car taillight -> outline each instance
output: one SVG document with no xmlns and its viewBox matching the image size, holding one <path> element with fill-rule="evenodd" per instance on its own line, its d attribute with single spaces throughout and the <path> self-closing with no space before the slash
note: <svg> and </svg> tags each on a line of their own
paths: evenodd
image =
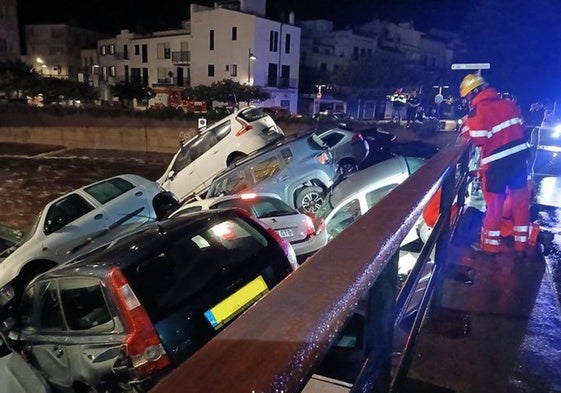
<svg viewBox="0 0 561 393">
<path fill-rule="evenodd" d="M 138 378 L 142 378 L 147 376 L 170 365 L 171 361 L 164 349 L 158 336 L 149 318 L 145 309 L 140 303 L 120 269 L 114 267 L 109 271 L 108 278 L 109 287 L 116 293 L 117 304 L 119 308 L 124 316 L 124 320 L 129 332 L 123 344 L 125 355 L 130 358 Z"/>
<path fill-rule="evenodd" d="M 316 156 L 317 161 L 322 164 L 324 164 L 329 163 L 331 158 L 330 156 L 331 155 L 326 152 L 322 152 L 322 153 Z"/>
<path fill-rule="evenodd" d="M 240 136 L 244 134 L 253 129 L 253 126 L 250 124 L 247 125 L 238 131 L 236 132 L 235 136 Z"/>
<path fill-rule="evenodd" d="M 356 141 L 363 141 L 363 137 L 361 133 L 356 133 L 352 136 L 352 140 L 353 142 Z"/>
<path fill-rule="evenodd" d="M 317 232 L 316 231 L 312 218 L 307 215 L 306 216 L 306 235 L 309 236 L 313 235 Z"/>
</svg>

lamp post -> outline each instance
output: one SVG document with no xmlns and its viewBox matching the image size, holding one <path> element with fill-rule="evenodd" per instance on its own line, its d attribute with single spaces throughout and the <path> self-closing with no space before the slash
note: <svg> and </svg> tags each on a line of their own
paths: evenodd
<svg viewBox="0 0 561 393">
<path fill-rule="evenodd" d="M 248 85 L 252 85 L 251 76 L 251 62 L 255 60 L 256 60 L 256 56 L 252 53 L 251 48 L 249 48 L 248 55 Z"/>
</svg>

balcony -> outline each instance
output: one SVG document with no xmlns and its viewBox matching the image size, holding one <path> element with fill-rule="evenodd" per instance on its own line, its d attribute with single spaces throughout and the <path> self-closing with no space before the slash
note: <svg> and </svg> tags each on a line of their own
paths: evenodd
<svg viewBox="0 0 561 393">
<path fill-rule="evenodd" d="M 298 86 L 298 80 L 295 78 L 278 77 L 275 75 L 268 75 L 267 78 L 267 87 L 276 87 L 284 89 L 296 89 Z"/>
<path fill-rule="evenodd" d="M 189 64 L 190 62 L 190 51 L 175 51 L 173 52 L 172 53 L 172 60 L 173 64 Z"/>
</svg>

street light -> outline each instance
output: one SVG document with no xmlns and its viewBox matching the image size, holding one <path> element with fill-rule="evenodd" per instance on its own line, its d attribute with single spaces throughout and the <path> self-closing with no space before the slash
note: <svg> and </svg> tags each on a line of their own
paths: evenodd
<svg viewBox="0 0 561 393">
<path fill-rule="evenodd" d="M 248 55 L 248 85 L 252 85 L 251 80 L 251 61 L 252 61 L 256 60 L 256 56 L 252 53 L 251 48 L 249 48 Z"/>
</svg>

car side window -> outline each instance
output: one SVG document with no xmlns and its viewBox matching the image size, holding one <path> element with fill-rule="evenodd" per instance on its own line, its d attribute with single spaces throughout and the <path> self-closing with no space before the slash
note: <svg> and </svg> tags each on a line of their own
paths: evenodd
<svg viewBox="0 0 561 393">
<path fill-rule="evenodd" d="M 47 212 L 44 227 L 44 233 L 47 235 L 60 229 L 71 222 L 95 209 L 94 207 L 82 197 L 77 194 L 70 194 L 52 205 Z"/>
<path fill-rule="evenodd" d="M 231 121 L 229 120 L 225 122 L 216 126 L 211 132 L 215 134 L 216 140 L 217 142 L 221 140 L 227 136 L 230 133 L 231 129 Z"/>
<path fill-rule="evenodd" d="M 328 235 L 332 238 L 336 236 L 358 219 L 361 215 L 360 205 L 359 200 L 355 198 L 348 202 L 344 205 L 336 212 L 328 223 L 326 228 Z"/>
<path fill-rule="evenodd" d="M 334 146 L 341 141 L 344 135 L 340 133 L 336 132 L 327 135 L 321 138 L 326 145 L 330 147 Z"/>
<path fill-rule="evenodd" d="M 277 156 L 272 156 L 258 162 L 252 165 L 249 169 L 252 176 L 254 180 L 254 184 L 258 184 L 264 180 L 274 176 L 281 170 L 281 162 Z"/>
<path fill-rule="evenodd" d="M 172 166 L 172 170 L 176 173 L 180 171 L 192 162 L 191 155 L 191 150 L 188 145 L 184 147 L 181 147 L 180 151 L 178 153 Z"/>
<path fill-rule="evenodd" d="M 27 330 L 53 330 L 57 331 L 64 330 L 65 326 L 60 305 L 57 288 L 57 281 L 46 281 L 37 283 L 28 288 L 23 297 L 20 309 L 20 320 L 21 328 Z"/>
<path fill-rule="evenodd" d="M 395 188 L 397 187 L 397 184 L 390 184 L 392 185 L 387 185 L 377 189 L 371 191 L 366 193 L 365 196 L 368 209 L 369 209 L 375 205 Z"/>
<path fill-rule="evenodd" d="M 135 188 L 135 185 L 124 179 L 120 178 L 114 178 L 106 181 L 101 182 L 91 186 L 84 189 L 86 192 L 102 204 L 104 204 L 131 190 L 131 189 Z"/>
<path fill-rule="evenodd" d="M 66 321 L 70 330 L 82 330 L 111 331 L 114 326 L 112 318 L 104 298 L 101 286 L 98 280 L 87 278 L 69 278 L 59 280 L 60 295 Z"/>
<path fill-rule="evenodd" d="M 199 140 L 194 143 L 191 147 L 191 161 L 195 160 L 205 153 L 215 145 L 219 141 L 215 133 L 211 131 L 208 131 L 203 134 Z"/>
<path fill-rule="evenodd" d="M 224 177 L 222 180 L 218 181 L 214 187 L 210 196 L 230 195 L 238 193 L 246 189 L 249 185 L 246 174 L 243 168 L 240 168 L 233 171 L 229 175 Z"/>
</svg>

